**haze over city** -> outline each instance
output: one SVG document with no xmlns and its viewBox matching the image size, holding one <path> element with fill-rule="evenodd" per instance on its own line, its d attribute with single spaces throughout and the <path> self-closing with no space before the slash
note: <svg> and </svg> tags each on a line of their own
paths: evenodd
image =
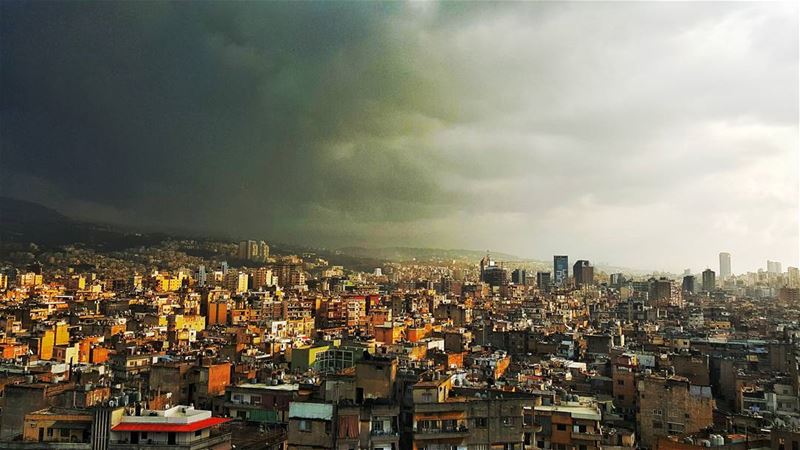
<svg viewBox="0 0 800 450">
<path fill-rule="evenodd" d="M 561 253 L 633 268 L 680 271 L 716 267 L 718 252 L 731 252 L 736 274 L 764 267 L 767 259 L 798 266 L 798 5 L 794 3 L 550 3 L 303 3 L 3 2 L 1 22 L 2 195 L 39 202 L 72 217 L 150 230 L 175 229 L 240 237 L 259 235 L 277 241 L 316 246 L 398 246 L 485 249 L 545 260 Z"/>
</svg>

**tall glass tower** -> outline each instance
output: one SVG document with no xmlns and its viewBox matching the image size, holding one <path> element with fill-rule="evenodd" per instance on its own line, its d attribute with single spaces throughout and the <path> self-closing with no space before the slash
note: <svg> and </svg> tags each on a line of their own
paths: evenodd
<svg viewBox="0 0 800 450">
<path fill-rule="evenodd" d="M 554 258 L 554 282 L 555 286 L 563 286 L 568 279 L 569 275 L 569 269 L 568 256 L 564 255 L 555 255 Z"/>
</svg>

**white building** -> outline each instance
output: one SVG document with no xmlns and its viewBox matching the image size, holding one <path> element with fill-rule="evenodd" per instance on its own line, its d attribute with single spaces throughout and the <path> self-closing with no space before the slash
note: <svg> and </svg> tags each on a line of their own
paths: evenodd
<svg viewBox="0 0 800 450">
<path fill-rule="evenodd" d="M 203 410 L 197 410 L 192 406 L 179 405 L 165 410 L 141 410 L 139 414 L 127 415 L 122 416 L 120 422 L 111 428 L 109 449 L 142 450 L 150 448 L 154 445 L 170 445 L 169 449 L 182 450 L 231 449 L 231 434 L 219 430 L 218 426 L 232 419 L 212 417 L 211 411 Z"/>
</svg>

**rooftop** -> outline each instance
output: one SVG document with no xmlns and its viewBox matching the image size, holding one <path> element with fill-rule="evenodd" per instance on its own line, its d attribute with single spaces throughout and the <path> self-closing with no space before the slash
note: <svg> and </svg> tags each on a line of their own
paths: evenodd
<svg viewBox="0 0 800 450">
<path fill-rule="evenodd" d="M 574 418 L 580 419 L 597 420 L 601 420 L 601 414 L 593 407 L 585 405 L 565 405 L 541 405 L 535 406 L 535 411 L 565 413 L 569 413 Z"/>
<path fill-rule="evenodd" d="M 193 424 L 211 418 L 211 411 L 205 410 L 197 410 L 192 406 L 178 405 L 165 410 L 142 410 L 140 415 L 126 415 L 122 417 L 122 423 L 175 424 Z"/>
<path fill-rule="evenodd" d="M 260 383 L 246 383 L 241 385 L 231 386 L 231 388 L 258 389 L 261 390 L 284 391 L 295 391 L 299 390 L 300 386 L 299 384 L 279 384 L 275 385 Z"/>
</svg>

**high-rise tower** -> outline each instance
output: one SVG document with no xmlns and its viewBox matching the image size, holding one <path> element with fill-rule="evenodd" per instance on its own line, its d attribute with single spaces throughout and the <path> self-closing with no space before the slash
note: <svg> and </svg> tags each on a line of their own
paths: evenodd
<svg viewBox="0 0 800 450">
<path fill-rule="evenodd" d="M 720 266 L 719 270 L 720 276 L 721 281 L 726 281 L 731 275 L 731 257 L 730 253 L 724 252 L 719 254 L 719 262 Z"/>
<path fill-rule="evenodd" d="M 558 287 L 562 286 L 568 281 L 569 273 L 568 256 L 564 255 L 555 255 L 554 258 L 554 285 Z"/>
</svg>

